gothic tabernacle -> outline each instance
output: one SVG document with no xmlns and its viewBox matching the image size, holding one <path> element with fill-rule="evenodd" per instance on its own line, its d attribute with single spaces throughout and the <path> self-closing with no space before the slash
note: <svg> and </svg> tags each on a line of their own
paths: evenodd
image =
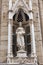
<svg viewBox="0 0 43 65">
<path fill-rule="evenodd" d="M 43 49 L 42 51 L 43 48 L 43 44 L 42 46 L 43 42 L 43 0 L 0 0 L 0 65 L 43 65 Z"/>
</svg>

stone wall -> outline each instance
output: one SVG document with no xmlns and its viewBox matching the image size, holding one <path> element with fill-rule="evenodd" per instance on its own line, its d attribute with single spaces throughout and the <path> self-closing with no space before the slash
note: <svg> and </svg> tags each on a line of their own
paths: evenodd
<svg viewBox="0 0 43 65">
<path fill-rule="evenodd" d="M 38 0 L 39 2 L 39 6 L 40 18 L 41 27 L 42 35 L 42 42 L 43 40 L 43 0 Z"/>
<path fill-rule="evenodd" d="M 43 57 L 42 53 L 43 55 L 42 50 L 42 39 L 41 30 L 40 21 L 39 8 L 38 0 L 33 0 L 33 19 L 35 30 L 35 34 L 36 46 L 37 55 L 38 59 L 37 57 L 39 63 L 42 64 L 43 64 Z"/>
<path fill-rule="evenodd" d="M 1 44 L 0 57 L 0 62 L 5 62 L 7 57 L 7 52 L 8 40 L 8 0 L 2 0 L 2 4 L 1 17 Z"/>
<path fill-rule="evenodd" d="M 2 4 L 1 17 L 1 43 L 0 47 L 1 45 L 0 49 L 1 47 L 0 52 L 0 62 L 6 62 L 7 60 L 6 61 L 7 57 L 8 45 L 8 0 L 2 0 Z M 34 33 L 35 31 L 35 37 L 36 45 L 37 57 L 39 58 L 37 58 L 39 63 L 42 64 L 43 64 L 43 60 L 42 49 L 42 42 L 41 29 L 40 22 L 39 9 L 38 0 L 34 0 L 32 1 L 33 5 L 33 20 L 35 29 Z M 13 1 L 14 1 L 15 0 L 13 0 Z"/>
<path fill-rule="evenodd" d="M 0 32 L 1 30 L 1 5 L 0 7 Z M 1 4 L 1 0 L 0 1 L 0 6 Z M 1 37 L 1 32 L 0 35 Z"/>
<path fill-rule="evenodd" d="M 1 7 L 2 0 L 0 0 L 0 50 L 1 48 L 1 9 L 2 5 Z"/>
<path fill-rule="evenodd" d="M 0 0 L 0 36 L 1 36 L 1 0 Z M 0 37 L 1 38 L 1 37 Z M 1 39 L 0 40 L 1 40 Z"/>
</svg>

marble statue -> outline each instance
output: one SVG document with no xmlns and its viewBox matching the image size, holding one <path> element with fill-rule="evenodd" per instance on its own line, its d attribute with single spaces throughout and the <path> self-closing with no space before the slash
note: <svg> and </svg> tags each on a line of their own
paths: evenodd
<svg viewBox="0 0 43 65">
<path fill-rule="evenodd" d="M 24 37 L 25 31 L 23 27 L 22 28 L 22 23 L 19 23 L 19 26 L 16 31 L 17 37 L 17 45 L 19 48 L 19 50 L 24 50 L 25 48 L 25 44 Z"/>
</svg>

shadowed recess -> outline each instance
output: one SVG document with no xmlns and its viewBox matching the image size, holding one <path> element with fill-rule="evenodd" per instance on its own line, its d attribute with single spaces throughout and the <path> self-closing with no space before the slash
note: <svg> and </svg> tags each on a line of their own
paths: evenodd
<svg viewBox="0 0 43 65">
<path fill-rule="evenodd" d="M 17 22 L 23 22 L 24 20 L 27 21 L 29 20 L 29 16 L 23 11 L 24 10 L 20 8 L 16 14 L 15 12 L 15 15 L 13 17 L 13 21 L 15 21 L 15 18 Z"/>
</svg>

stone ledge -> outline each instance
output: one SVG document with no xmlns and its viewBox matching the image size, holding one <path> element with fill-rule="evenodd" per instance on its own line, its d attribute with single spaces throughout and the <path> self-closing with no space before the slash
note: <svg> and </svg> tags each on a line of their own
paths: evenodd
<svg viewBox="0 0 43 65">
<path fill-rule="evenodd" d="M 0 63 L 0 65 L 36 65 L 34 63 L 24 64 L 12 64 L 4 63 Z"/>
</svg>

